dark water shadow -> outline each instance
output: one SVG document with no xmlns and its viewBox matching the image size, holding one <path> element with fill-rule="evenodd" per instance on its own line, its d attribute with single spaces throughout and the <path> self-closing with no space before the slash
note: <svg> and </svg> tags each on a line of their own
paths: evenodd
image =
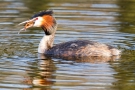
<svg viewBox="0 0 135 90">
<path fill-rule="evenodd" d="M 46 56 L 43 54 L 38 54 L 38 59 L 36 61 L 28 63 L 29 65 L 29 70 L 27 70 L 28 77 L 27 75 L 25 78 L 24 83 L 31 85 L 32 85 L 31 89 L 32 88 L 40 87 L 41 89 L 42 90 L 42 89 L 51 88 L 51 85 L 52 87 L 55 83 L 56 78 L 57 74 L 56 76 L 55 74 L 57 70 L 57 69 L 56 65 L 54 61 L 54 57 Z M 62 61 L 57 62 L 60 64 L 60 63 L 63 64 L 63 59 L 66 61 L 70 61 L 72 62 L 69 64 L 81 63 L 79 64 L 84 63 L 98 64 L 101 63 L 106 63 L 110 64 L 109 63 L 114 61 L 118 59 L 120 57 L 87 57 L 77 58 L 73 57 L 65 58 L 64 57 L 60 59 L 62 59 Z M 55 57 L 55 59 L 58 58 L 60 57 Z"/>
<path fill-rule="evenodd" d="M 53 75 L 56 71 L 56 67 L 52 59 L 46 57 L 42 55 L 38 55 L 40 56 L 37 58 L 40 58 L 33 61 L 35 62 L 28 62 L 29 66 L 29 68 L 28 66 L 29 70 L 27 70 L 27 74 L 29 74 L 25 77 L 24 82 L 26 84 L 31 85 L 31 87 L 23 89 L 26 90 L 32 88 L 38 88 L 38 90 L 52 90 L 51 87 L 55 82 L 56 81 L 52 81 L 57 77 L 54 75 Z"/>
</svg>

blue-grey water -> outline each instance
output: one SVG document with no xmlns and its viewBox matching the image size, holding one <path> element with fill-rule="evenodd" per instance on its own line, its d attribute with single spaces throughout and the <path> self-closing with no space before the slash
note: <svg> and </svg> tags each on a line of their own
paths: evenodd
<svg viewBox="0 0 135 90">
<path fill-rule="evenodd" d="M 134 90 L 135 88 L 135 0 L 39 0 L 0 0 L 0 90 Z M 49 9 L 53 10 L 58 23 L 58 28 L 56 33 L 54 45 L 62 42 L 79 39 L 90 40 L 96 41 L 109 44 L 122 50 L 122 54 L 120 58 L 115 61 L 105 62 L 94 62 L 94 57 L 90 60 L 68 60 L 56 58 L 48 58 L 44 56 L 39 56 L 37 52 L 38 45 L 44 33 L 40 28 L 32 28 L 24 32 L 18 33 L 18 31 L 24 27 L 17 24 L 28 19 L 34 14 L 39 11 Z"/>
</svg>

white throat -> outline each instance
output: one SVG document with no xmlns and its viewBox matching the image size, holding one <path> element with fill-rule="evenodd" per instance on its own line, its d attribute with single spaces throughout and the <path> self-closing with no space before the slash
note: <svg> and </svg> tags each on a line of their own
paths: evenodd
<svg viewBox="0 0 135 90">
<path fill-rule="evenodd" d="M 44 35 L 40 42 L 39 46 L 38 47 L 38 53 L 44 53 L 53 46 L 54 36 L 54 34 L 50 35 Z"/>
</svg>

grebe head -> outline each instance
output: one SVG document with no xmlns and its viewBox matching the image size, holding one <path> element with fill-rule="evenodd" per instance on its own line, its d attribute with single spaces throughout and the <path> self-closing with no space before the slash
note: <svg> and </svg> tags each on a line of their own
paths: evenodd
<svg viewBox="0 0 135 90">
<path fill-rule="evenodd" d="M 41 11 L 38 13 L 34 15 L 33 15 L 31 19 L 20 23 L 19 25 L 20 25 L 24 24 L 24 28 L 19 31 L 25 30 L 31 27 L 41 27 L 44 31 L 46 35 L 50 35 L 54 33 L 55 33 L 56 27 L 57 29 L 57 24 L 55 18 L 52 16 L 53 12 L 52 10 L 48 10 L 44 11 Z"/>
</svg>

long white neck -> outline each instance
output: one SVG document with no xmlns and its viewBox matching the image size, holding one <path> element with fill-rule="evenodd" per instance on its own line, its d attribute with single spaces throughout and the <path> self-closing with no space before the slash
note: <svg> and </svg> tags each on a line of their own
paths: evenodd
<svg viewBox="0 0 135 90">
<path fill-rule="evenodd" d="M 50 35 L 44 35 L 40 42 L 39 46 L 38 47 L 38 53 L 44 53 L 53 46 L 54 38 L 54 34 Z"/>
</svg>

